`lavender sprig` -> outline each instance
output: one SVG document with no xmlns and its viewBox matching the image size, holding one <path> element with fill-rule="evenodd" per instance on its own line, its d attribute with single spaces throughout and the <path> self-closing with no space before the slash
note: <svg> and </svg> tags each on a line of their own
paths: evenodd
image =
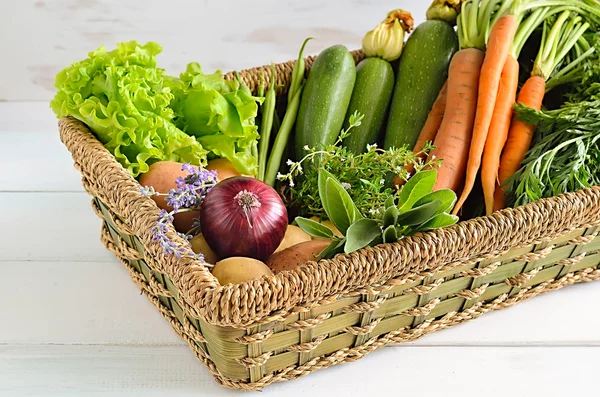
<svg viewBox="0 0 600 397">
<path fill-rule="evenodd" d="M 153 241 L 157 241 L 162 248 L 165 255 L 174 255 L 179 258 L 186 254 L 190 255 L 201 262 L 205 263 L 203 255 L 194 253 L 191 249 L 191 245 L 184 246 L 180 246 L 172 241 L 167 235 L 169 229 L 168 225 L 173 223 L 174 215 L 178 213 L 193 211 L 199 209 L 210 189 L 216 185 L 218 181 L 216 171 L 212 171 L 206 170 L 201 167 L 194 167 L 187 163 L 182 165 L 182 171 L 187 171 L 188 175 L 176 178 L 176 183 L 177 189 L 172 189 L 167 193 L 162 193 L 156 192 L 152 186 L 144 186 L 140 187 L 140 191 L 145 197 L 158 196 L 165 196 L 165 200 L 168 206 L 174 207 L 172 211 L 162 210 L 158 217 L 155 225 L 151 230 Z M 199 219 L 195 219 L 192 229 L 186 234 L 182 233 L 177 234 L 188 242 L 200 229 Z"/>
<path fill-rule="evenodd" d="M 173 213 L 163 209 L 157 219 L 155 226 L 151 230 L 153 236 L 152 240 L 158 242 L 161 246 L 165 255 L 174 255 L 180 258 L 191 250 L 186 247 L 178 246 L 177 244 L 171 241 L 167 235 L 168 229 L 168 224 L 173 222 Z"/>
</svg>

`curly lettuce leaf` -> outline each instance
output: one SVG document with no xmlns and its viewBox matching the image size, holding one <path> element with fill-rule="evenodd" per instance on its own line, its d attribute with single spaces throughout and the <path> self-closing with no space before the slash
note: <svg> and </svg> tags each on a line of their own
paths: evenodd
<svg viewBox="0 0 600 397">
<path fill-rule="evenodd" d="M 162 49 L 160 45 L 150 42 L 142 46 L 135 41 L 118 44 L 115 50 L 108 52 L 102 47 L 90 53 L 88 58 L 62 70 L 56 77 L 55 84 L 58 91 L 51 103 L 51 108 L 59 118 L 69 114 L 87 124 L 98 138 L 125 168 L 134 176 L 147 171 L 152 163 L 162 160 L 186 162 L 196 165 L 206 165 L 207 151 L 194 136 L 190 136 L 177 127 L 173 121 L 175 114 L 170 105 L 174 98 L 163 69 L 156 67 L 156 56 Z"/>
<path fill-rule="evenodd" d="M 256 175 L 258 167 L 257 159 L 252 155 L 252 148 L 256 143 L 259 137 L 258 128 L 255 124 L 255 120 L 258 110 L 258 104 L 262 99 L 252 96 L 241 89 L 238 82 L 224 80 L 219 71 L 212 74 L 204 74 L 199 64 L 190 62 L 185 72 L 181 74 L 180 79 L 170 79 L 167 83 L 171 88 L 174 95 L 171 106 L 175 113 L 175 124 L 189 135 L 196 137 L 203 147 L 218 156 L 226 158 L 231 161 L 239 172 L 250 175 Z"/>
</svg>

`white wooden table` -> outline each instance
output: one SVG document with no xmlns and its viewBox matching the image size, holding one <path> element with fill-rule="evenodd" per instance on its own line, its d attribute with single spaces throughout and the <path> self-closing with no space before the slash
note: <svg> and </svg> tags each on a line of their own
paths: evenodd
<svg viewBox="0 0 600 397">
<path fill-rule="evenodd" d="M 408 1 L 384 2 L 321 2 L 316 0 L 269 2 L 251 7 L 242 1 L 196 2 L 203 21 L 192 26 L 194 15 L 160 17 L 162 2 L 150 1 L 142 11 L 135 1 L 112 2 L 86 1 L 28 2 L 13 0 L 0 2 L 0 51 L 3 55 L 0 70 L 0 396 L 140 396 L 235 395 L 240 393 L 220 388 L 129 278 L 127 272 L 99 242 L 100 223 L 90 208 L 90 197 L 83 191 L 67 150 L 59 142 L 55 119 L 48 107 L 53 75 L 65 64 L 80 58 L 99 44 L 131 39 L 154 39 L 164 44 L 167 69 L 180 70 L 186 61 L 207 59 L 207 66 L 225 69 L 293 58 L 301 39 L 312 34 L 325 38 L 311 53 L 335 41 L 351 45 L 392 6 L 407 7 L 417 15 L 426 5 Z M 380 350 L 357 362 L 334 367 L 295 381 L 270 386 L 261 395 L 358 395 L 505 396 L 509 393 L 526 396 L 597 395 L 597 362 L 600 355 L 600 284 L 584 284 L 567 288 L 485 316 L 473 322 L 428 336 L 416 342 Z M 207 41 L 206 34 L 236 6 L 242 15 L 235 14 L 230 30 L 217 32 Z M 10 30 L 23 31 L 23 16 L 10 18 L 8 11 L 30 16 L 27 35 L 9 35 Z M 181 44 L 184 38 L 189 39 L 196 29 L 200 40 L 194 49 Z M 166 28 L 183 30 L 156 33 L 158 21 Z M 182 1 L 170 1 L 169 9 L 184 6 Z"/>
</svg>

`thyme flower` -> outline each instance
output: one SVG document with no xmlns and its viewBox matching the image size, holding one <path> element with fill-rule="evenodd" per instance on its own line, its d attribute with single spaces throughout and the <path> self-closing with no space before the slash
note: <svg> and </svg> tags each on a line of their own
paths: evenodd
<svg viewBox="0 0 600 397">
<path fill-rule="evenodd" d="M 355 154 L 343 147 L 342 141 L 350 135 L 353 129 L 361 124 L 362 115 L 355 113 L 349 117 L 349 127 L 341 131 L 336 142 L 320 150 L 313 148 L 305 147 L 306 155 L 296 162 L 288 161 L 289 170 L 287 174 L 278 174 L 277 179 L 290 187 L 292 205 L 297 208 L 300 216 L 313 216 L 324 217 L 325 213 L 318 191 L 318 169 L 323 168 L 340 179 L 343 188 L 347 190 L 360 212 L 364 214 L 368 213 L 372 214 L 383 205 L 387 197 L 399 194 L 394 185 L 394 181 L 396 176 L 405 181 L 410 177 L 406 165 L 412 165 L 416 173 L 427 167 L 438 167 L 442 162 L 438 159 L 425 160 L 433 147 L 429 142 L 425 143 L 423 150 L 416 154 L 404 147 L 384 149 L 378 147 L 376 143 L 367 145 L 365 153 Z M 316 167 L 307 167 L 301 166 L 315 161 Z M 302 183 L 295 183 L 301 179 Z"/>
</svg>

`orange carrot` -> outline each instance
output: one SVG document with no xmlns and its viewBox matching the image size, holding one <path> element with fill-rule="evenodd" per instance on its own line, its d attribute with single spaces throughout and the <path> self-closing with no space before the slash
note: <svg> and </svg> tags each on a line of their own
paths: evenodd
<svg viewBox="0 0 600 397">
<path fill-rule="evenodd" d="M 435 149 L 430 153 L 429 158 L 438 158 L 443 160 L 443 165 L 438 171 L 437 180 L 433 190 L 447 188 L 457 191 L 461 187 L 466 167 L 468 154 L 476 108 L 478 87 L 481 68 L 484 58 L 484 52 L 475 48 L 465 48 L 455 54 L 450 64 L 448 80 L 447 97 L 453 99 L 447 101 L 443 120 L 434 141 Z"/>
<path fill-rule="evenodd" d="M 423 149 L 426 142 L 433 142 L 434 141 L 443 119 L 446 105 L 447 95 L 447 80 L 442 87 L 428 115 L 428 117 L 416 142 L 413 152 L 419 157 L 424 159 L 424 155 L 420 153 Z M 394 186 L 401 186 L 406 182 L 398 175 L 394 180 Z M 410 176 L 415 170 L 414 165 L 411 163 L 404 167 Z"/>
<path fill-rule="evenodd" d="M 485 144 L 482 161 L 481 170 L 481 182 L 485 200 L 486 214 L 489 215 L 493 212 L 494 194 L 498 177 L 498 170 L 500 162 L 500 157 L 507 139 L 513 111 L 513 107 L 516 97 L 518 85 L 519 62 L 510 54 L 504 66 L 502 73 L 498 96 L 488 135 Z"/>
<path fill-rule="evenodd" d="M 498 93 L 502 71 L 509 53 L 518 25 L 518 20 L 514 15 L 508 14 L 499 18 L 491 30 L 485 57 L 481 70 L 477 100 L 477 109 L 468 158 L 464 188 L 453 211 L 453 215 L 458 212 L 472 190 L 480 167 L 484 148 L 493 115 Z"/>
<path fill-rule="evenodd" d="M 414 149 L 413 148 L 414 153 L 418 153 L 423 150 L 424 146 L 427 141 L 433 142 L 441 125 L 444 116 L 447 99 L 447 92 L 448 84 L 447 80 L 442 87 L 435 102 L 434 103 L 428 115 L 426 122 L 423 127 L 417 140 Z"/>
<path fill-rule="evenodd" d="M 544 22 L 541 44 L 533 68 L 532 74 L 524 84 L 518 96 L 517 102 L 540 111 L 547 86 L 547 81 L 561 64 L 578 40 L 591 25 L 580 16 L 574 18 L 570 10 L 565 10 L 554 20 L 545 18 Z M 513 117 L 509 131 L 507 140 L 501 156 L 498 172 L 498 180 L 499 186 L 494 193 L 494 210 L 505 208 L 507 202 L 506 189 L 506 181 L 518 171 L 532 143 L 535 127 Z M 586 52 L 566 66 L 563 65 L 564 70 L 575 67 L 589 56 Z M 541 10 L 535 11 L 532 15 L 538 12 L 543 17 L 545 12 Z M 548 86 L 552 86 L 551 82 Z"/>
<path fill-rule="evenodd" d="M 500 161 L 498 173 L 500 188 L 496 190 L 494 201 L 494 210 L 505 208 L 507 199 L 502 186 L 508 178 L 518 171 L 525 156 L 530 147 L 535 129 L 535 125 L 527 124 L 513 117 L 506 143 Z M 521 103 L 533 109 L 540 110 L 545 93 L 546 83 L 544 78 L 533 74 L 524 84 L 518 96 L 517 102 Z"/>
</svg>

